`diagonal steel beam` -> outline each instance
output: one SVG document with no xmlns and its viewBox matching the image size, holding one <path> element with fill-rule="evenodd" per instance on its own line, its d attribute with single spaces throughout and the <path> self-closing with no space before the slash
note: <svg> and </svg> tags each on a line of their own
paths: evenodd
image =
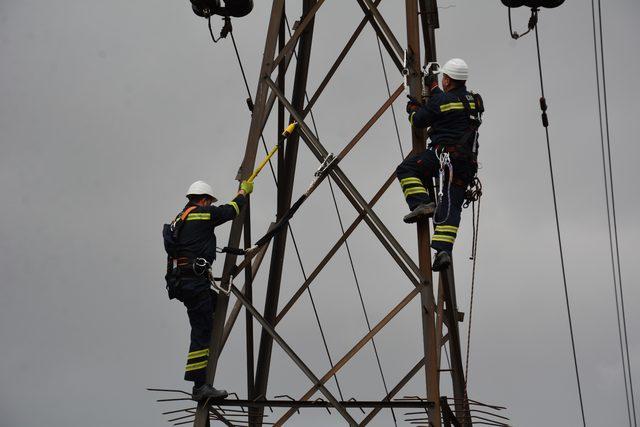
<svg viewBox="0 0 640 427">
<path fill-rule="evenodd" d="M 285 307 L 276 318 L 276 325 L 307 288 L 321 270 L 345 241 L 363 219 L 365 214 L 362 212 L 354 222 L 333 247 L 325 257 L 318 267 L 308 277 L 300 288 L 289 301 Z M 374 115 L 345 147 L 336 158 L 336 163 L 343 159 L 364 135 L 366 132 L 388 108 L 402 91 L 402 84 L 398 89 L 378 110 Z M 368 204 L 369 208 L 373 207 L 378 200 L 390 185 L 395 177 L 395 172 L 389 178 L 375 196 Z M 415 282 L 416 286 L 419 283 Z"/>
<path fill-rule="evenodd" d="M 364 12 L 369 18 L 372 25 L 380 37 L 383 44 L 388 43 L 391 47 L 397 56 L 397 58 L 403 58 L 404 54 L 404 51 L 397 39 L 375 5 L 371 0 L 357 0 Z"/>
<path fill-rule="evenodd" d="M 306 30 L 309 25 L 313 23 L 317 12 L 324 2 L 326 0 L 318 0 L 313 6 L 312 8 L 305 12 L 304 18 L 295 30 L 293 34 L 279 53 L 270 66 L 270 70 L 267 75 L 270 75 L 275 70 L 286 55 L 291 53 L 299 39 Z"/>
<path fill-rule="evenodd" d="M 257 152 L 258 141 L 262 132 L 262 121 L 265 114 L 266 101 L 268 92 L 268 87 L 262 77 L 267 74 L 275 53 L 278 31 L 284 8 L 284 0 L 273 0 L 271 15 L 266 37 L 265 46 L 263 53 L 262 62 L 255 98 L 250 127 L 244 158 L 237 175 L 236 179 L 240 180 L 249 176 L 253 169 Z"/>
<path fill-rule="evenodd" d="M 382 401 L 390 401 L 422 368 L 424 366 L 425 360 L 423 357 L 397 384 L 385 397 Z M 360 422 L 359 427 L 364 427 L 384 408 L 380 407 L 379 408 L 375 408 Z"/>
<path fill-rule="evenodd" d="M 336 157 L 336 161 L 341 161 L 362 138 L 386 111 L 403 91 L 404 86 L 401 83 L 400 85 L 366 123 Z"/>
<path fill-rule="evenodd" d="M 322 390 L 323 384 L 327 381 L 344 366 L 386 325 L 405 307 L 409 304 L 418 293 L 418 289 L 415 288 L 402 300 L 379 322 L 361 339 L 336 363 L 332 369 L 328 370 L 322 378 L 315 383 L 313 387 L 306 392 L 299 400 L 307 400 L 313 396 L 318 390 Z M 296 411 L 296 407 L 294 406 L 275 422 L 273 426 L 282 426 Z"/>
<path fill-rule="evenodd" d="M 366 15 L 360 23 L 334 62 L 314 93 L 310 98 L 302 115 L 304 118 L 313 107 L 320 96 L 339 67 L 366 25 L 369 19 Z M 392 59 L 395 58 L 394 65 L 395 63 L 399 71 L 401 71 L 402 65 L 398 59 L 393 55 Z M 381 0 L 376 0 L 374 3 L 376 6 L 381 3 Z"/>
<path fill-rule="evenodd" d="M 294 294 L 278 315 L 275 323 L 279 323 L 282 319 L 289 311 L 304 292 L 312 283 L 320 272 L 332 258 L 338 250 L 346 241 L 366 216 L 366 212 L 362 211 L 331 248 L 301 286 Z M 396 177 L 394 171 L 387 179 L 368 203 L 368 208 L 373 208 L 378 201 L 394 181 Z M 420 282 L 414 281 L 414 285 L 418 286 Z M 414 155 L 411 151 L 407 156 Z"/>
<path fill-rule="evenodd" d="M 237 300 L 229 315 L 224 327 L 222 343 L 222 347 L 224 347 L 240 312 L 242 304 Z M 261 265 L 269 245 L 268 244 L 260 249 L 253 262 L 251 269 L 251 273 L 252 277 L 255 277 Z M 249 264 L 246 264 L 245 268 L 240 269 L 232 276 L 236 277 L 242 271 L 248 270 Z M 247 282 L 245 281 L 242 288 L 244 294 Z"/>
<path fill-rule="evenodd" d="M 359 214 L 357 218 L 352 223 L 345 232 L 332 247 L 325 256 L 290 299 L 277 316 L 276 321 L 277 325 L 293 306 L 315 279 L 320 272 L 331 259 L 365 217 L 365 212 Z M 371 200 L 368 205 L 371 209 L 373 207 L 395 179 L 395 171 L 387 180 Z"/>
<path fill-rule="evenodd" d="M 336 409 L 350 425 L 358 425 L 344 407 L 338 401 L 328 389 L 322 385 L 321 381 L 302 360 L 279 334 L 275 330 L 270 324 L 246 298 L 243 293 L 239 291 L 237 287 L 231 284 L 231 291 L 251 314 L 261 325 L 263 328 L 292 360 L 314 384 L 320 384 L 315 390 L 319 390 Z"/>
<path fill-rule="evenodd" d="M 365 221 L 398 264 L 403 271 L 410 277 L 414 274 L 421 283 L 426 279 L 423 274 L 415 263 L 402 247 L 380 219 L 367 205 L 366 201 L 340 168 L 337 164 L 331 168 L 328 173 L 333 177 L 337 185 L 359 213 L 366 212 Z M 302 136 L 314 155 L 322 162 L 326 159 L 329 153 L 324 147 L 306 124 L 298 112 L 286 98 L 271 79 L 266 78 L 266 82 L 272 90 L 278 97 L 298 123 L 299 128 L 302 132 Z"/>
</svg>

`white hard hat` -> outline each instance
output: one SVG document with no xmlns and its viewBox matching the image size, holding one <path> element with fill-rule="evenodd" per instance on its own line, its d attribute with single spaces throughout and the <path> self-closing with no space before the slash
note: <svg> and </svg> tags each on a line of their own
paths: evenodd
<svg viewBox="0 0 640 427">
<path fill-rule="evenodd" d="M 206 195 L 212 197 L 214 202 L 218 200 L 213 194 L 213 190 L 211 186 L 207 183 L 201 180 L 198 180 L 191 184 L 188 189 L 187 196 L 192 195 Z"/>
<path fill-rule="evenodd" d="M 468 67 L 465 61 L 459 58 L 453 58 L 446 62 L 437 72 L 438 73 L 446 74 L 448 76 L 452 79 L 456 80 L 467 81 L 469 72 Z"/>
</svg>

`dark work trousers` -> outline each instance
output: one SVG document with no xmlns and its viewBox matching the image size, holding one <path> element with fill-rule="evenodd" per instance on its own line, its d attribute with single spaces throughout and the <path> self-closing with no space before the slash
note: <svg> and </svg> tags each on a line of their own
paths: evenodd
<svg viewBox="0 0 640 427">
<path fill-rule="evenodd" d="M 178 298 L 186 307 L 191 328 L 189 352 L 185 369 L 185 380 L 195 382 L 196 387 L 206 382 L 206 373 L 209 354 L 209 346 L 211 338 L 213 317 L 216 305 L 217 295 L 210 287 L 209 283 L 206 279 L 198 278 L 191 278 L 187 279 L 182 279 Z"/>
<path fill-rule="evenodd" d="M 462 206 L 466 189 L 475 174 L 476 166 L 471 155 L 452 152 L 450 156 L 453 167 L 453 182 L 448 191 L 448 181 L 449 171 L 445 168 L 445 180 L 442 199 L 438 205 L 434 217 L 434 233 L 431 246 L 434 250 L 451 252 L 454 244 L 460 222 Z M 440 163 L 435 149 L 430 148 L 421 153 L 406 159 L 396 168 L 396 175 L 399 181 L 408 205 L 411 210 L 415 209 L 419 204 L 431 202 L 425 184 L 439 174 Z"/>
</svg>

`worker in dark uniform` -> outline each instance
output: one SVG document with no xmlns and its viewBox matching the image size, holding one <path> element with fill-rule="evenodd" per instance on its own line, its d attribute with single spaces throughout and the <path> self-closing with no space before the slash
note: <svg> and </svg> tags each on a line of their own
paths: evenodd
<svg viewBox="0 0 640 427">
<path fill-rule="evenodd" d="M 407 112 L 412 126 L 416 128 L 429 128 L 428 133 L 430 142 L 426 151 L 408 158 L 397 167 L 396 174 L 411 212 L 404 217 L 405 223 L 414 223 L 434 215 L 434 231 L 431 246 L 436 252 L 432 269 L 437 272 L 446 269 L 451 263 L 451 253 L 457 233 L 466 190 L 477 172 L 478 129 L 484 109 L 481 97 L 477 94 L 467 91 L 466 82 L 468 75 L 468 65 L 461 59 L 455 58 L 450 60 L 439 70 L 429 71 L 425 79 L 425 86 L 429 88 L 430 95 L 425 105 L 411 97 L 407 105 Z M 438 206 L 429 196 L 424 184 L 436 176 L 441 176 Z M 442 91 L 438 85 L 437 74 L 442 74 Z"/>
<path fill-rule="evenodd" d="M 189 188 L 187 194 L 188 202 L 181 212 L 177 215 L 171 224 L 165 224 L 163 231 L 165 246 L 168 255 L 166 281 L 170 299 L 176 298 L 186 306 L 191 328 L 191 339 L 185 372 L 185 380 L 194 382 L 193 399 L 198 401 L 208 398 L 225 398 L 229 394 L 225 391 L 216 389 L 206 382 L 206 374 L 212 328 L 212 321 L 216 303 L 217 295 L 211 287 L 212 283 L 211 265 L 216 256 L 216 244 L 215 227 L 233 219 L 237 216 L 245 203 L 245 196 L 253 191 L 253 182 L 242 182 L 240 191 L 231 202 L 216 207 L 212 204 L 217 201 L 210 185 L 202 181 L 196 181 Z"/>
</svg>

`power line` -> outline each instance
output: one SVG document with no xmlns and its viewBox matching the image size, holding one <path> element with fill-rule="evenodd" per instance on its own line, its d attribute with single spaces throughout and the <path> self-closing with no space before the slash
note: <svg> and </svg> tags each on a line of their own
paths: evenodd
<svg viewBox="0 0 640 427">
<path fill-rule="evenodd" d="M 536 23 L 534 24 L 539 75 L 541 91 L 541 97 L 540 102 L 542 110 L 542 120 L 545 132 L 552 192 L 558 244 L 559 248 L 565 299 L 569 326 L 572 351 L 581 413 L 583 426 L 586 427 L 586 423 L 578 365 L 575 345 L 575 341 L 570 306 L 565 267 L 558 211 L 552 160 L 548 127 L 548 121 L 546 113 L 546 103 L 544 91 L 544 86 L 537 21 L 537 9 L 532 9 L 532 17 L 535 18 Z"/>
<path fill-rule="evenodd" d="M 613 232 L 615 244 L 616 264 L 618 276 L 618 282 L 620 293 L 620 298 L 624 335 L 629 383 L 631 401 L 633 413 L 634 425 L 637 427 L 637 423 L 633 385 L 628 342 L 628 335 L 626 321 L 626 314 L 622 282 L 620 255 L 618 233 L 614 186 L 612 170 L 612 166 L 610 140 L 610 134 L 607 93 L 605 67 L 602 20 L 601 0 L 598 0 L 598 13 L 600 44 L 603 98 L 607 148 L 607 158 L 609 169 L 609 179 L 611 195 L 611 210 L 613 222 Z"/>
<path fill-rule="evenodd" d="M 614 295 L 616 310 L 616 316 L 619 338 L 619 344 L 625 391 L 627 412 L 628 416 L 629 426 L 632 426 L 629 389 L 627 381 L 627 371 L 624 354 L 623 339 L 620 316 L 620 306 L 618 298 L 618 289 L 614 256 L 613 238 L 612 231 L 611 213 L 609 197 L 609 187 L 605 154 L 605 147 L 603 127 L 603 119 L 599 67 L 596 28 L 596 21 L 594 0 L 591 1 L 592 13 L 593 38 L 596 84 L 598 107 L 598 111 L 601 151 L 606 207 L 609 241 L 611 263 Z"/>
</svg>

